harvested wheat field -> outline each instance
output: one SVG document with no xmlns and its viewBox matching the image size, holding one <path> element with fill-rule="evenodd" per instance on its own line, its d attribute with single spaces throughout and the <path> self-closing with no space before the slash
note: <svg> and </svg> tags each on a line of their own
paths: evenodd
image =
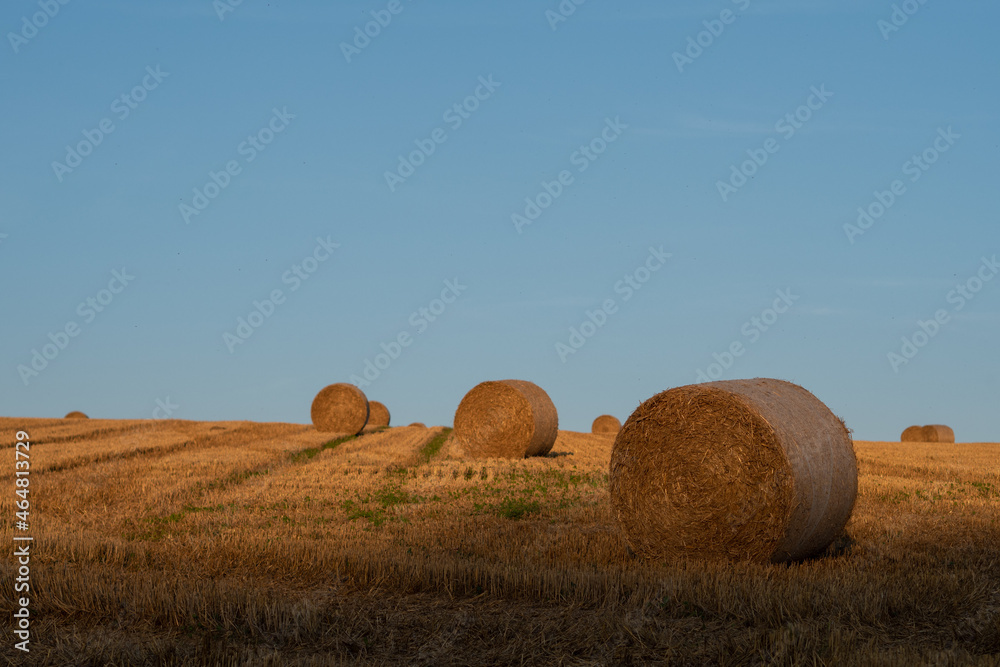
<svg viewBox="0 0 1000 667">
<path fill-rule="evenodd" d="M 31 652 L 27 660 L 6 640 L 0 653 L 12 664 L 437 665 L 773 664 L 914 665 L 1000 664 L 1000 444 L 855 442 L 859 471 L 857 502 L 845 533 L 819 558 L 786 564 L 642 561 L 630 552 L 614 520 L 608 494 L 608 469 L 614 436 L 560 431 L 548 455 L 527 458 L 460 460 L 449 428 L 408 426 L 337 437 L 306 425 L 233 422 L 46 420 L 0 418 L 5 472 L 14 470 L 16 430 L 31 436 Z M 15 564 L 8 547 L 4 558 L 0 614 L 13 614 Z M 3 531 L 10 545 L 16 497 L 8 492 L 0 501 Z"/>
</svg>

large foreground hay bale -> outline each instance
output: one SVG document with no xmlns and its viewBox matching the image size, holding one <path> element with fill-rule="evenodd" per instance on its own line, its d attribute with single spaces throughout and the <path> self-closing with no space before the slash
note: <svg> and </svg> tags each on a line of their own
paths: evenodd
<svg viewBox="0 0 1000 667">
<path fill-rule="evenodd" d="M 546 455 L 551 449 L 557 436 L 558 418 L 556 409 L 546 392 L 533 383 L 519 380 L 504 380 L 482 382 L 467 393 L 458 407 L 454 420 L 454 433 L 467 456 L 479 458 L 520 458 Z"/>
<path fill-rule="evenodd" d="M 950 427 L 943 425 L 928 425 L 922 427 L 923 442 L 940 443 L 955 443 L 955 438 L 954 431 Z"/>
<path fill-rule="evenodd" d="M 80 411 L 70 411 L 63 419 L 89 419 L 88 415 Z"/>
<path fill-rule="evenodd" d="M 717 381 L 664 391 L 641 404 L 626 422 L 615 441 L 611 457 L 609 490 L 613 508 L 632 550 L 647 558 L 705 557 L 778 562 L 803 558 L 820 553 L 840 534 L 852 513 L 857 491 L 857 465 L 851 437 L 845 425 L 815 396 L 795 384 L 773 379 Z"/>
<path fill-rule="evenodd" d="M 592 433 L 597 434 L 617 434 L 621 428 L 621 423 L 616 417 L 609 415 L 601 415 L 592 422 Z"/>
<path fill-rule="evenodd" d="M 380 402 L 376 401 L 369 401 L 369 415 L 367 427 L 385 427 L 389 426 L 391 417 L 388 408 Z"/>
<path fill-rule="evenodd" d="M 914 425 L 907 428 L 902 432 L 900 439 L 901 442 L 922 442 L 924 437 L 923 432 L 923 427 Z"/>
<path fill-rule="evenodd" d="M 364 393 L 354 385 L 343 383 L 338 383 L 324 387 L 316 396 L 311 407 L 311 415 L 312 421 L 318 431 L 356 435 L 363 430 L 369 418 L 369 403 Z"/>
</svg>

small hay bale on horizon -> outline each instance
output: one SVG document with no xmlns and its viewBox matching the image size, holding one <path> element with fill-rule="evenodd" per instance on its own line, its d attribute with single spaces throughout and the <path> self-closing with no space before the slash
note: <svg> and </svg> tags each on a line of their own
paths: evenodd
<svg viewBox="0 0 1000 667">
<path fill-rule="evenodd" d="M 699 558 L 781 562 L 819 555 L 841 533 L 852 513 L 857 494 L 858 470 L 852 439 L 845 425 L 819 399 L 798 385 L 772 378 L 713 382 L 676 388 L 657 394 L 640 405 L 628 419 L 615 440 L 610 462 L 609 491 L 612 509 L 631 549 L 647 559 Z"/>
<path fill-rule="evenodd" d="M 72 411 L 65 415 L 64 419 L 89 419 L 88 415 L 80 411 Z"/>
<path fill-rule="evenodd" d="M 415 422 L 408 425 L 411 427 L 427 428 L 426 425 L 420 422 Z"/>
<path fill-rule="evenodd" d="M 621 429 L 621 422 L 614 416 L 605 414 L 598 417 L 593 421 L 591 433 L 596 434 L 617 434 Z"/>
<path fill-rule="evenodd" d="M 927 425 L 922 428 L 923 441 L 931 443 L 955 443 L 955 435 L 953 429 L 945 425 Z"/>
<path fill-rule="evenodd" d="M 388 427 L 390 424 L 391 416 L 389 410 L 383 403 L 376 401 L 369 401 L 369 415 L 367 427 Z"/>
<path fill-rule="evenodd" d="M 317 431 L 355 435 L 362 432 L 369 419 L 369 403 L 363 391 L 354 385 L 345 383 L 336 383 L 324 387 L 315 397 L 311 407 L 311 419 Z"/>
<path fill-rule="evenodd" d="M 954 432 L 950 427 L 943 425 L 927 425 L 923 426 L 911 426 L 904 430 L 899 441 L 904 442 L 941 443 L 955 443 L 955 436 Z"/>
<path fill-rule="evenodd" d="M 454 420 L 455 437 L 467 456 L 474 458 L 504 458 L 517 459 L 548 454 L 556 440 L 558 429 L 558 413 L 548 394 L 536 384 L 520 380 L 483 381 L 465 395 L 457 409 Z"/>
</svg>

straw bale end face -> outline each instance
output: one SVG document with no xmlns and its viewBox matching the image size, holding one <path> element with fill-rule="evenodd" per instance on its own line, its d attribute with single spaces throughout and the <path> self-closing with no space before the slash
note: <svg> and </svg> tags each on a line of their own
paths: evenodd
<svg viewBox="0 0 1000 667">
<path fill-rule="evenodd" d="M 618 433 L 611 456 L 609 488 L 613 510 L 632 550 L 648 559 L 701 558 L 782 562 L 808 557 L 822 552 L 843 529 L 852 512 L 857 491 L 857 466 L 850 434 L 842 421 L 811 393 L 796 385 L 778 380 L 760 379 L 717 382 L 681 387 L 657 394 L 638 407 Z"/>
<path fill-rule="evenodd" d="M 592 422 L 592 434 L 617 434 L 621 428 L 621 422 L 615 417 L 611 415 L 601 415 Z"/>
<path fill-rule="evenodd" d="M 466 455 L 475 458 L 524 458 L 528 456 L 545 456 L 551 449 L 557 436 L 558 418 L 556 408 L 544 390 L 530 382 L 518 380 L 482 382 L 467 393 L 458 407 L 454 420 L 454 432 L 459 445 Z"/>
<path fill-rule="evenodd" d="M 78 411 L 70 411 L 63 419 L 89 419 L 88 415 L 82 412 Z"/>
<path fill-rule="evenodd" d="M 318 431 L 356 435 L 362 432 L 369 419 L 369 403 L 364 393 L 354 385 L 343 383 L 338 383 L 324 387 L 317 395 L 312 403 L 311 412 L 312 422 Z"/>
<path fill-rule="evenodd" d="M 910 426 L 903 431 L 900 438 L 900 442 L 919 442 L 923 441 L 923 427 L 919 426 Z"/>
</svg>

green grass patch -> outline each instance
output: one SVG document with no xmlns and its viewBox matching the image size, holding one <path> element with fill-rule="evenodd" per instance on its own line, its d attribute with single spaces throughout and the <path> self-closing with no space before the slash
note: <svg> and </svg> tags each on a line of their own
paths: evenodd
<svg viewBox="0 0 1000 667">
<path fill-rule="evenodd" d="M 970 485 L 976 489 L 981 497 L 988 498 L 993 495 L 1000 496 L 1000 491 L 992 484 L 988 482 L 969 482 Z"/>
<path fill-rule="evenodd" d="M 370 526 L 377 527 L 389 521 L 408 521 L 405 517 L 399 516 L 392 511 L 395 507 L 423 502 L 424 498 L 409 493 L 398 484 L 390 484 L 363 496 L 356 494 L 355 498 L 343 501 L 338 505 L 345 513 L 349 521 L 365 518 Z"/>
<path fill-rule="evenodd" d="M 140 541 L 158 541 L 163 539 L 171 530 L 171 524 L 179 523 L 187 513 L 185 509 L 162 517 L 147 517 L 144 521 L 149 527 L 145 530 L 141 530 L 126 536 L 129 539 Z"/>
<path fill-rule="evenodd" d="M 496 508 L 496 512 L 498 516 L 513 520 L 518 520 L 532 514 L 540 512 L 541 506 L 538 501 L 530 500 L 523 498 L 505 498 Z"/>
<path fill-rule="evenodd" d="M 900 504 L 909 500 L 911 494 L 904 490 L 896 490 L 898 491 L 884 493 L 877 495 L 878 499 L 884 502 L 895 504 Z"/>
<path fill-rule="evenodd" d="M 437 455 L 452 431 L 452 428 L 446 428 L 422 447 L 419 453 L 420 460 L 424 463 L 429 463 L 432 458 Z"/>
<path fill-rule="evenodd" d="M 223 490 L 246 481 L 254 477 L 264 475 L 269 473 L 269 469 L 259 469 L 261 470 L 237 471 L 221 479 L 215 480 L 206 485 L 205 490 Z"/>
<path fill-rule="evenodd" d="M 321 452 L 328 449 L 333 449 L 342 444 L 356 438 L 356 435 L 352 435 L 334 439 L 319 446 L 305 449 L 295 452 L 289 453 L 289 457 L 292 462 L 297 462 L 312 459 Z"/>
<path fill-rule="evenodd" d="M 366 519 L 369 525 L 376 527 L 383 525 L 389 518 L 385 511 L 380 509 L 366 510 L 359 509 L 348 513 L 348 520 L 353 521 L 359 519 Z"/>
<path fill-rule="evenodd" d="M 226 505 L 222 504 L 220 504 L 213 506 L 202 506 L 186 505 L 181 509 L 185 513 L 212 512 L 220 512 L 225 509 Z M 236 506 L 233 502 L 232 506 Z"/>
<path fill-rule="evenodd" d="M 473 514 L 494 514 L 502 518 L 513 520 L 518 520 L 540 512 L 543 507 L 540 502 L 529 497 L 506 496 L 496 504 L 473 502 Z"/>
<path fill-rule="evenodd" d="M 387 509 L 394 506 L 404 504 L 410 504 L 420 502 L 420 498 L 412 495 L 397 486 L 391 486 L 378 490 L 373 493 L 370 499 Z"/>
</svg>

